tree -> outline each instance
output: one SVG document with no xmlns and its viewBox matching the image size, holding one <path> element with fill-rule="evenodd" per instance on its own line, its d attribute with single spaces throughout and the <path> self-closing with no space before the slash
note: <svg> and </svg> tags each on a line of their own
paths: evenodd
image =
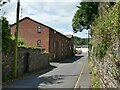
<svg viewBox="0 0 120 90">
<path fill-rule="evenodd" d="M 81 32 L 83 29 L 89 29 L 91 24 L 92 24 L 95 19 L 95 17 L 98 17 L 99 15 L 98 11 L 99 13 L 99 6 L 100 2 L 81 2 L 79 6 L 77 6 L 78 9 L 74 15 L 73 19 L 72 20 L 72 24 L 73 30 L 75 33 L 79 31 Z M 109 2 L 109 6 L 111 6 L 115 5 L 115 2 Z M 82 0 L 84 1 L 86 0 Z"/>
<path fill-rule="evenodd" d="M 3 18 L 2 16 L 2 20 L 1 18 L 0 21 L 2 21 L 2 48 L 3 52 L 7 52 L 12 40 L 11 37 L 11 33 L 9 23 L 4 16 Z"/>
<path fill-rule="evenodd" d="M 74 36 L 74 45 L 81 45 L 82 41 L 82 39 L 76 36 Z"/>
<path fill-rule="evenodd" d="M 75 33 L 79 31 L 82 31 L 84 29 L 89 29 L 91 24 L 94 20 L 96 15 L 98 15 L 98 7 L 99 3 L 97 2 L 82 2 L 81 1 L 80 6 L 76 6 L 78 7 L 78 9 L 75 14 L 72 20 L 72 24 L 73 30 Z"/>
<path fill-rule="evenodd" d="M 0 7 L 1 7 L 7 3 L 9 2 L 10 4 L 10 0 L 4 1 L 5 0 L 0 0 Z M 1 10 L 1 9 L 0 8 L 0 10 Z"/>
<path fill-rule="evenodd" d="M 88 39 L 86 38 L 82 38 L 75 36 L 74 37 L 74 45 L 88 45 Z"/>
</svg>

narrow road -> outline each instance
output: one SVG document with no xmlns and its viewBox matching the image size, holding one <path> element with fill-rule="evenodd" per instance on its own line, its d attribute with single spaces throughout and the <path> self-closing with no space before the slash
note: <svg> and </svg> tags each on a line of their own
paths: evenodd
<svg viewBox="0 0 120 90">
<path fill-rule="evenodd" d="M 12 82 L 6 83 L 3 85 L 3 88 L 73 88 L 79 84 L 80 84 L 79 76 L 81 72 L 82 68 L 85 63 L 87 59 L 87 53 L 83 53 L 82 55 L 78 55 L 68 59 L 64 60 L 63 61 L 59 63 L 53 62 L 51 64 L 54 68 L 43 74 L 42 75 L 38 74 L 26 77 L 23 78 L 25 79 L 20 80 L 16 80 Z M 82 77 L 84 78 L 83 75 Z"/>
</svg>

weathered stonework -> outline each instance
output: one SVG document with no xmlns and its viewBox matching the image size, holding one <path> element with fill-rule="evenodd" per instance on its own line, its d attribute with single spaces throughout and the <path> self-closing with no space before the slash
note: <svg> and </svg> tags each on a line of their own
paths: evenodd
<svg viewBox="0 0 120 90">
<path fill-rule="evenodd" d="M 41 70 L 48 67 L 49 65 L 49 61 L 48 57 L 49 59 L 49 54 L 47 53 L 43 53 L 41 49 L 35 49 L 29 48 L 19 47 L 18 50 L 18 62 L 17 75 L 20 76 L 25 74 L 26 72 L 25 73 L 25 68 L 29 69 L 28 70 L 28 72 L 32 72 L 37 70 Z M 2 74 L 3 81 L 9 80 L 13 78 L 12 69 L 13 71 L 12 67 L 13 69 L 13 63 L 14 55 L 13 50 L 11 53 L 7 54 L 2 53 L 2 72 L 3 76 Z M 28 58 L 28 66 L 25 65 L 26 58 L 27 60 Z M 27 53 L 29 53 L 28 57 L 27 54 Z M 26 57 L 27 55 L 27 58 Z"/>
<path fill-rule="evenodd" d="M 120 19 L 117 17 L 120 17 L 120 13 L 119 11 L 120 9 L 120 1 L 118 4 L 117 2 L 114 6 L 108 7 L 110 3 L 100 3 L 99 11 L 99 16 L 96 20 L 98 21 L 92 26 L 91 30 L 92 32 L 91 42 L 92 48 L 90 51 L 90 56 L 89 56 L 93 74 L 93 77 L 97 77 L 98 81 L 97 82 L 93 80 L 94 81 L 93 85 L 94 83 L 93 87 L 97 87 L 97 86 L 101 88 L 120 88 L 120 27 Z M 96 72 L 95 76 L 94 73 L 94 72 Z M 119 13 L 119 15 L 118 16 L 118 11 Z M 99 83 L 100 85 L 97 84 Z"/>
<path fill-rule="evenodd" d="M 116 57 L 114 57 L 114 54 L 117 55 L 119 54 L 116 54 L 120 51 L 116 52 L 116 51 L 115 52 L 113 55 L 113 53 L 107 52 L 105 56 L 102 60 L 100 60 L 97 58 L 96 58 L 94 53 L 95 53 L 94 49 L 96 48 L 93 46 L 91 51 L 90 54 L 90 59 L 93 65 L 93 69 L 94 68 L 97 70 L 97 74 L 96 74 L 99 79 L 101 83 L 101 88 L 120 88 L 120 62 L 118 58 L 118 56 Z M 117 49 L 118 47 L 117 44 L 115 50 L 118 50 Z M 117 60 L 119 61 L 116 61 Z"/>
</svg>

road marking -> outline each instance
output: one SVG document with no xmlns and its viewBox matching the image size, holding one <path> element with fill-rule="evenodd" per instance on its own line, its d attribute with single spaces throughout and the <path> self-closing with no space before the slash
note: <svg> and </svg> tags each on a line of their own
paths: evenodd
<svg viewBox="0 0 120 90">
<path fill-rule="evenodd" d="M 85 65 L 87 61 L 88 60 L 86 60 L 83 65 L 81 71 L 80 69 L 80 73 L 79 76 L 75 85 L 74 90 L 76 90 L 79 84 L 80 78 L 81 80 L 82 73 L 84 69 Z"/>
</svg>

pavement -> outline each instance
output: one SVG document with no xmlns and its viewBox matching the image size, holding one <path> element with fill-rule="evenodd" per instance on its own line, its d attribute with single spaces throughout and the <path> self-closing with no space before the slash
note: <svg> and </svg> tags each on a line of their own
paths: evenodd
<svg viewBox="0 0 120 90">
<path fill-rule="evenodd" d="M 90 80 L 91 82 L 90 78 L 91 80 L 89 73 L 88 65 L 87 64 L 85 65 L 86 69 L 85 67 L 84 69 L 81 76 L 80 84 L 80 88 L 90 88 L 91 83 Z M 87 63 L 89 62 L 85 62 Z"/>
<path fill-rule="evenodd" d="M 87 53 L 82 53 L 84 54 L 74 56 L 74 57 L 67 59 L 63 60 L 60 62 L 54 62 L 50 63 L 53 68 L 54 66 L 54 68 L 49 70 L 46 72 L 42 74 L 38 74 L 40 73 L 30 76 L 24 77 L 24 78 L 20 80 L 16 80 L 12 82 L 4 83 L 3 85 L 3 89 L 6 88 L 38 88 L 42 89 L 46 88 L 44 89 L 55 88 L 69 88 L 74 89 L 75 87 L 77 88 L 81 87 L 79 88 L 89 88 L 90 82 L 89 77 L 90 79 L 89 74 L 88 63 L 87 58 L 88 60 L 87 55 Z"/>
<path fill-rule="evenodd" d="M 88 58 L 84 64 L 83 68 L 80 74 L 81 75 L 79 81 L 78 86 L 79 84 L 79 88 L 90 88 L 91 86 L 91 77 L 89 69 Z"/>
</svg>

